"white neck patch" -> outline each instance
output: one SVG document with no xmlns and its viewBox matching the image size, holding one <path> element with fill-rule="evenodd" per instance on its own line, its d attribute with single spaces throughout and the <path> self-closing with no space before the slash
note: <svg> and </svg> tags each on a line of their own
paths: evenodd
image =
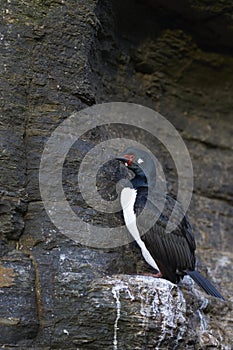
<svg viewBox="0 0 233 350">
<path fill-rule="evenodd" d="M 137 192 L 137 190 L 133 188 L 127 187 L 126 187 L 122 190 L 121 195 L 120 199 L 121 203 L 121 204 L 123 211 L 127 211 L 131 212 L 131 209 L 133 209 L 134 204 L 136 200 Z M 136 216 L 133 220 L 134 221 L 136 220 Z M 133 213 L 135 217 L 134 209 L 133 212 Z"/>
<path fill-rule="evenodd" d="M 137 193 L 138 192 L 134 189 L 129 187 L 127 187 L 122 190 L 120 199 L 122 208 L 123 210 L 124 220 L 127 228 L 130 233 L 136 241 L 139 246 L 140 246 L 142 253 L 143 256 L 147 263 L 157 270 L 159 270 L 159 269 L 155 261 L 146 247 L 144 243 L 141 239 L 136 223 L 136 215 L 134 211 L 134 204 L 136 199 Z"/>
</svg>

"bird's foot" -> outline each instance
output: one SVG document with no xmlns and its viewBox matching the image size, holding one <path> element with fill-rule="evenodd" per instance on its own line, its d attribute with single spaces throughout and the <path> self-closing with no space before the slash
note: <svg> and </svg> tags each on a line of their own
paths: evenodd
<svg viewBox="0 0 233 350">
<path fill-rule="evenodd" d="M 163 276 L 161 272 L 159 270 L 159 272 L 155 274 L 151 273 L 145 273 L 144 275 L 153 277 L 158 278 L 162 278 Z"/>
</svg>

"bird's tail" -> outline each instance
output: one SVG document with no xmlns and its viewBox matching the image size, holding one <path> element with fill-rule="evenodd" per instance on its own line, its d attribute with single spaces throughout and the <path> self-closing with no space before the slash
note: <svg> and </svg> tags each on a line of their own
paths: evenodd
<svg viewBox="0 0 233 350">
<path fill-rule="evenodd" d="M 201 275 L 201 273 L 196 270 L 194 271 L 187 271 L 187 274 L 203 289 L 206 293 L 210 295 L 221 299 L 225 301 L 224 297 L 218 292 L 216 288 L 212 285 L 208 279 Z"/>
</svg>

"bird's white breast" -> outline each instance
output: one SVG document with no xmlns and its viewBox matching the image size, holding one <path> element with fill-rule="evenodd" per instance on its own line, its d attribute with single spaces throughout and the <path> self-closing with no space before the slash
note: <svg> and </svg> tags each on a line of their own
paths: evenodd
<svg viewBox="0 0 233 350">
<path fill-rule="evenodd" d="M 146 247 L 144 243 L 141 239 L 137 226 L 136 221 L 136 215 L 134 211 L 134 204 L 136 200 L 137 192 L 134 188 L 127 187 L 122 190 L 120 199 L 122 208 L 123 210 L 124 220 L 127 228 L 140 247 L 142 252 L 142 254 L 145 259 L 147 263 L 157 270 L 159 270 L 159 269 L 155 261 Z"/>
</svg>

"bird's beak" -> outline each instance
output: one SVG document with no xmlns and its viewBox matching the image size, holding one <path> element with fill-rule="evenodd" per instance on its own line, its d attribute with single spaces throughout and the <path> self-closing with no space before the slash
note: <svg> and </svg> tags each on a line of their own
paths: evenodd
<svg viewBox="0 0 233 350">
<path fill-rule="evenodd" d="M 128 159 L 123 157 L 124 156 L 118 156 L 120 157 L 116 157 L 115 159 L 121 162 L 127 167 L 128 165 Z"/>
<path fill-rule="evenodd" d="M 125 154 L 123 155 L 118 156 L 120 157 L 116 157 L 116 159 L 124 163 L 126 167 L 127 166 L 131 166 L 135 157 L 133 154 Z"/>
<path fill-rule="evenodd" d="M 120 161 L 123 162 L 127 162 L 128 160 L 128 159 L 120 156 L 118 157 L 115 158 L 115 159 Z"/>
</svg>

